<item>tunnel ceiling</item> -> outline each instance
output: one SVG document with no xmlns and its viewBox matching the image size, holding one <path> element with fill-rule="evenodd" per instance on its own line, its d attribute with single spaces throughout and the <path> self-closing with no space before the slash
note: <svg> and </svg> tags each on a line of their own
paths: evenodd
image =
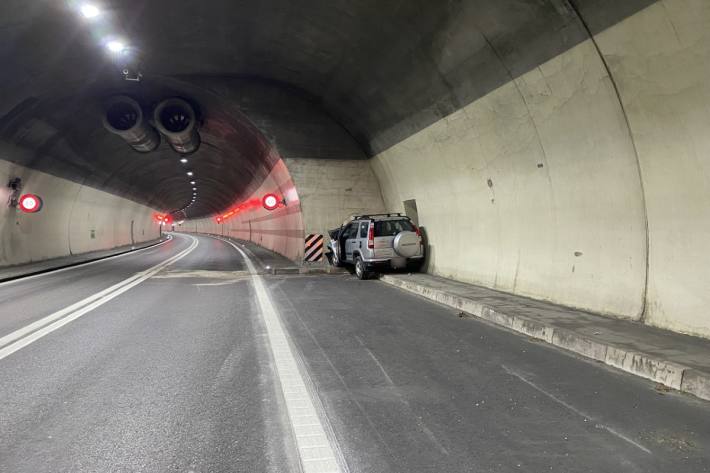
<svg viewBox="0 0 710 473">
<path fill-rule="evenodd" d="M 252 1 L 230 0 L 106 0 L 93 2 L 103 13 L 91 21 L 79 15 L 80 0 L 3 0 L 0 10 L 0 57 L 4 68 L 0 92 L 0 158 L 107 190 L 165 211 L 181 209 L 192 195 L 177 154 L 165 144 L 149 155 L 136 154 L 117 136 L 108 134 L 101 126 L 101 103 L 112 94 L 123 93 L 138 99 L 147 113 L 163 98 L 182 95 L 197 106 L 204 144 L 189 160 L 199 179 L 199 197 L 190 217 L 215 213 L 248 194 L 268 172 L 274 158 L 268 147 L 273 143 L 283 156 L 357 159 L 378 153 L 523 73 L 588 38 L 588 30 L 598 32 L 653 2 L 649 0 L 439 0 L 268 0 Z M 130 53 L 117 58 L 106 52 L 105 39 L 118 36 L 131 46 Z M 120 71 L 127 65 L 144 73 L 141 83 L 124 81 Z"/>
</svg>

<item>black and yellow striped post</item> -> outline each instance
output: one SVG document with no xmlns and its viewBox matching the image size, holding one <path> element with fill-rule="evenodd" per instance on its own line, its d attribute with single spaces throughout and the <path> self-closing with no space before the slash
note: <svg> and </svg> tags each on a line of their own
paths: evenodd
<svg viewBox="0 0 710 473">
<path fill-rule="evenodd" d="M 305 241 L 304 262 L 318 262 L 323 260 L 324 250 L 324 238 L 322 234 L 310 234 L 305 237 Z"/>
</svg>

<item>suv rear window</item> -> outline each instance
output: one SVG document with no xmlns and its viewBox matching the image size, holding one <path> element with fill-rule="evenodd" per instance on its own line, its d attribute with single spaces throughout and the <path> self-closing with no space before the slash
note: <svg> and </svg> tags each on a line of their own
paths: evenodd
<svg viewBox="0 0 710 473">
<path fill-rule="evenodd" d="M 377 237 L 394 236 L 403 231 L 414 231 L 414 225 L 408 220 L 402 219 L 404 220 L 387 220 L 375 222 L 374 236 Z"/>
</svg>

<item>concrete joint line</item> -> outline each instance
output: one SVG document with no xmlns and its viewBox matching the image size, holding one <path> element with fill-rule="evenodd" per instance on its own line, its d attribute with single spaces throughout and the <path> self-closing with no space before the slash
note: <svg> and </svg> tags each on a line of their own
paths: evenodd
<svg viewBox="0 0 710 473">
<path fill-rule="evenodd" d="M 138 273 L 110 287 L 43 318 L 0 338 L 0 360 L 25 347 L 37 340 L 93 310 L 148 279 L 169 265 L 174 263 L 186 256 L 198 246 L 198 240 L 190 236 L 193 241 L 188 248 L 160 263 L 148 269 Z"/>
<path fill-rule="evenodd" d="M 260 312 L 267 331 L 269 343 L 276 368 L 278 378 L 301 463 L 303 473 L 344 473 L 346 468 L 341 458 L 335 453 L 340 451 L 332 434 L 326 432 L 327 420 L 324 413 L 315 407 L 320 405 L 314 394 L 309 390 L 303 375 L 300 370 L 287 332 L 282 325 L 278 312 L 270 297 L 262 278 L 258 274 L 254 264 L 241 248 L 229 240 L 217 238 L 235 248 L 243 258 L 252 276 L 252 281 L 260 308 Z"/>
<path fill-rule="evenodd" d="M 380 280 L 385 283 L 459 310 L 464 311 L 484 320 L 577 354 L 603 363 L 637 376 L 654 381 L 663 385 L 695 396 L 705 400 L 710 400 L 710 374 L 702 372 L 674 362 L 660 359 L 648 354 L 636 352 L 589 338 L 572 331 L 552 326 L 531 318 L 502 312 L 472 299 L 447 292 L 442 290 L 384 275 Z"/>
</svg>

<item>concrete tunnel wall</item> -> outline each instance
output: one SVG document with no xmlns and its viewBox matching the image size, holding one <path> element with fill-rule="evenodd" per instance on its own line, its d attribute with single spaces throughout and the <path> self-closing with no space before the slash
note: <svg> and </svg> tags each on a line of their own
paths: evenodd
<svg viewBox="0 0 710 473">
<path fill-rule="evenodd" d="M 565 52 L 377 155 L 372 162 L 389 211 L 403 210 L 403 200 L 416 199 L 420 223 L 425 227 L 430 243 L 430 272 L 443 276 L 696 335 L 710 337 L 710 318 L 705 314 L 710 302 L 710 254 L 707 249 L 710 225 L 710 2 L 699 0 L 666 0 L 656 3 L 593 37 Z"/>
<path fill-rule="evenodd" d="M 253 50 L 236 45 L 230 54 L 252 64 L 266 80 L 234 76 L 244 73 L 239 61 L 224 60 L 228 45 L 207 40 L 192 51 L 196 56 L 170 55 L 182 38 L 162 31 L 166 49 L 156 48 L 152 58 L 161 74 L 146 78 L 147 104 L 164 96 L 168 76 L 183 77 L 167 89 L 191 96 L 204 110 L 203 138 L 206 144 L 195 161 L 201 179 L 197 216 L 216 211 L 239 193 L 235 206 L 274 191 L 286 196 L 287 208 L 269 213 L 255 205 L 218 227 L 213 216 L 185 223 L 186 229 L 246 237 L 298 261 L 302 257 L 304 234 L 325 232 L 356 212 L 402 211 L 404 200 L 415 199 L 430 245 L 428 270 L 434 274 L 710 338 L 710 320 L 703 312 L 710 302 L 707 242 L 710 235 L 710 133 L 710 3 L 705 0 L 604 0 L 525 2 L 512 0 L 448 5 L 428 3 L 345 5 L 314 17 L 304 8 L 308 28 L 274 29 L 279 41 L 256 43 Z M 65 119 L 100 94 L 87 94 L 87 102 L 73 100 L 77 90 L 57 84 L 66 94 L 61 101 L 30 78 L 33 55 L 12 55 L 17 62 L 9 84 L 3 137 L 16 145 L 31 144 L 40 150 L 25 161 L 0 157 L 94 186 L 90 187 L 59 180 L 50 186 L 64 203 L 63 216 L 41 224 L 11 213 L 2 214 L 4 265 L 91 250 L 100 241 L 103 246 L 126 243 L 125 219 L 142 220 L 148 234 L 151 209 L 95 189 L 110 182 L 118 194 L 165 209 L 181 208 L 189 192 L 172 152 L 164 145 L 141 186 L 130 177 L 144 166 L 137 158 L 125 167 L 125 145 L 88 119 L 64 130 Z M 21 228 L 31 225 L 35 243 L 16 243 Z M 56 61 L 60 64 L 83 64 L 85 50 L 67 47 L 76 62 Z M 83 84 L 86 71 L 77 66 L 63 72 L 80 74 L 66 84 Z M 96 239 L 85 241 L 91 218 L 97 220 Z M 402 12 L 419 13 L 426 7 L 430 13 L 411 23 Z M 102 203 L 95 215 L 76 198 Z M 51 182 L 54 178 L 27 169 L 27 184 L 36 176 Z M 263 166 L 260 152 L 271 147 L 273 159 Z M 390 6 L 377 20 L 366 13 Z M 78 234 L 58 230 L 69 221 Z M 368 34 L 363 19 L 369 24 L 383 35 Z M 102 215 L 124 215 L 118 224 Z M 343 19 L 334 37 L 329 26 Z M 189 69 L 179 67 L 189 57 Z M 57 74 L 46 72 L 54 84 Z"/>
<path fill-rule="evenodd" d="M 35 193 L 43 199 L 44 205 L 40 212 L 33 214 L 25 214 L 14 208 L 4 206 L 0 215 L 0 267 L 10 266 L 102 250 L 154 240 L 160 236 L 159 225 L 154 221 L 152 210 L 135 202 L 92 188 L 0 160 L 0 181 L 6 182 L 15 177 L 23 178 L 23 193 Z M 10 198 L 10 190 L 4 187 L 0 193 L 0 198 L 4 203 Z"/>
<path fill-rule="evenodd" d="M 373 173 L 369 162 L 361 160 L 331 160 L 300 158 L 285 158 L 279 160 L 261 186 L 247 199 L 245 209 L 218 225 L 215 217 L 191 220 L 185 223 L 182 231 L 216 234 L 253 242 L 296 261 L 303 261 L 305 234 L 327 234 L 327 230 L 338 227 L 348 216 L 359 213 L 384 211 L 384 206 L 378 182 Z M 270 212 L 261 207 L 261 198 L 269 192 L 285 197 L 286 206 Z"/>
<path fill-rule="evenodd" d="M 420 221 L 429 238 L 429 273 L 699 336 L 710 337 L 710 320 L 703 314 L 710 301 L 706 283 L 710 278 L 710 257 L 706 250 L 710 229 L 710 133 L 710 34 L 710 4 L 701 0 L 668 0 L 657 2 L 514 79 L 375 156 L 369 163 L 284 160 L 293 177 L 288 191 L 299 196 L 302 227 L 288 220 L 285 214 L 242 216 L 221 228 L 208 218 L 198 224 L 204 228 L 255 241 L 297 260 L 302 256 L 298 233 L 322 233 L 355 212 L 381 210 L 377 190 L 371 183 L 370 166 L 379 182 L 387 211 L 404 211 L 403 200 L 416 199 Z M 274 233 L 279 228 L 291 231 L 289 243 Z M 279 188 L 266 185 L 256 194 Z M 254 223 L 271 234 L 254 229 Z"/>
</svg>

